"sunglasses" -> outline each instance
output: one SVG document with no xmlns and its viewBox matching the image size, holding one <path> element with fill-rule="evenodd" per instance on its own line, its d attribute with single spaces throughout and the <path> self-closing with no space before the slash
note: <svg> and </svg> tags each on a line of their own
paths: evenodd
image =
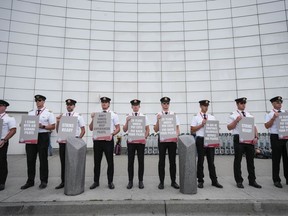
<svg viewBox="0 0 288 216">
<path fill-rule="evenodd" d="M 35 102 L 39 102 L 44 101 L 40 99 L 36 99 L 38 100 L 35 100 Z"/>
</svg>

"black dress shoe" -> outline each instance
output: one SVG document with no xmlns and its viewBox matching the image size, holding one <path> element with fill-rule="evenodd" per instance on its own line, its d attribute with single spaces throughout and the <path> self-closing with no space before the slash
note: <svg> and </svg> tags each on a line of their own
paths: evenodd
<svg viewBox="0 0 288 216">
<path fill-rule="evenodd" d="M 164 183 L 159 183 L 158 188 L 159 189 L 161 190 L 164 189 Z"/>
<path fill-rule="evenodd" d="M 220 182 L 218 182 L 212 183 L 212 186 L 214 186 L 218 188 L 222 188 L 224 187 L 220 184 L 218 183 Z"/>
<path fill-rule="evenodd" d="M 143 181 L 139 181 L 139 189 L 143 189 L 144 187 Z"/>
<path fill-rule="evenodd" d="M 243 189 L 244 187 L 242 183 L 240 181 L 238 184 L 237 182 L 237 187 Z"/>
<path fill-rule="evenodd" d="M 274 186 L 278 188 L 283 188 L 282 184 L 279 182 L 274 182 Z"/>
<path fill-rule="evenodd" d="M 259 189 L 263 187 L 260 185 L 255 181 L 251 183 L 248 184 L 251 186 Z"/>
<path fill-rule="evenodd" d="M 21 186 L 22 191 L 23 190 L 28 188 L 34 186 L 34 182 L 33 184 L 31 183 L 26 183 L 25 185 Z"/>
<path fill-rule="evenodd" d="M 47 183 L 45 182 L 41 182 L 41 184 L 39 186 L 40 189 L 45 189 L 47 187 Z"/>
<path fill-rule="evenodd" d="M 203 182 L 199 182 L 198 184 L 198 188 L 202 188 L 201 189 L 205 186 L 203 186 Z"/>
<path fill-rule="evenodd" d="M 131 181 L 129 181 L 127 187 L 127 189 L 131 189 L 133 186 L 133 182 Z"/>
<path fill-rule="evenodd" d="M 64 183 L 63 183 L 59 184 L 59 185 L 54 188 L 56 189 L 60 189 L 64 187 Z"/>
<path fill-rule="evenodd" d="M 99 186 L 99 182 L 94 182 L 90 187 L 90 189 L 94 189 Z"/>
<path fill-rule="evenodd" d="M 113 183 L 113 182 L 109 183 L 108 184 L 109 189 L 114 189 L 115 187 Z"/>
<path fill-rule="evenodd" d="M 0 191 L 4 190 L 5 189 L 5 185 L 4 184 L 0 184 Z"/>
<path fill-rule="evenodd" d="M 176 189 L 179 189 L 180 188 L 178 184 L 176 182 L 173 182 L 172 184 L 171 182 L 171 186 Z"/>
</svg>

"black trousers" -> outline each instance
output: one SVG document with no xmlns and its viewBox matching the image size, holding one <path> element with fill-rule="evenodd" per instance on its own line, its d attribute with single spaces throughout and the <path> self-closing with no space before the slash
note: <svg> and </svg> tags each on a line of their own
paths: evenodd
<svg viewBox="0 0 288 216">
<path fill-rule="evenodd" d="M 196 145 L 198 157 L 197 164 L 197 174 L 198 182 L 204 182 L 204 158 L 206 154 L 206 156 L 208 165 L 209 175 L 212 182 L 212 183 L 216 183 L 217 181 L 216 168 L 215 170 L 214 160 L 215 150 L 214 148 L 210 148 L 204 147 L 204 137 L 197 137 L 196 140 Z"/>
<path fill-rule="evenodd" d="M 59 143 L 59 152 L 61 167 L 61 183 L 65 183 L 65 155 L 66 147 L 66 143 Z"/>
<path fill-rule="evenodd" d="M 138 177 L 139 181 L 143 181 L 144 167 L 144 156 L 145 144 L 128 143 L 127 145 L 128 151 L 128 173 L 129 181 L 133 181 L 134 173 L 134 164 L 135 154 L 137 150 L 138 164 Z"/>
<path fill-rule="evenodd" d="M 281 179 L 279 175 L 280 169 L 280 164 L 281 158 L 282 156 L 283 163 L 284 177 L 286 178 L 286 182 L 288 182 L 288 168 L 287 149 L 286 144 L 287 140 L 283 140 L 279 139 L 278 134 L 271 134 L 270 137 L 271 144 L 272 150 L 272 178 L 274 182 L 281 182 Z"/>
<path fill-rule="evenodd" d="M 50 140 L 50 136 L 49 133 L 39 133 L 38 136 L 38 143 L 36 144 L 26 144 L 27 167 L 28 177 L 27 183 L 29 183 L 34 184 L 36 169 L 36 165 L 37 153 L 39 154 L 40 168 L 40 178 L 41 182 L 49 183 L 48 182 L 48 148 Z"/>
<path fill-rule="evenodd" d="M 247 167 L 248 173 L 248 177 L 249 183 L 254 183 L 256 179 L 255 172 L 254 159 L 255 153 L 255 149 L 254 145 L 251 144 L 239 143 L 239 135 L 235 135 L 233 136 L 234 148 L 234 177 L 236 182 L 238 183 L 242 183 L 243 181 L 241 169 L 241 163 L 243 154 L 245 153 L 246 157 Z"/>
<path fill-rule="evenodd" d="M 100 174 L 102 157 L 103 157 L 103 152 L 104 152 L 108 166 L 107 171 L 108 184 L 113 182 L 114 168 L 114 160 L 113 156 L 114 148 L 114 142 L 113 137 L 111 141 L 97 140 L 93 142 L 94 158 L 94 182 L 98 182 L 99 183 Z"/>
<path fill-rule="evenodd" d="M 7 157 L 7 153 L 9 144 L 8 140 L 2 147 L 1 149 L 0 147 L 0 184 L 4 184 L 5 185 L 8 173 L 8 168 Z"/>
<path fill-rule="evenodd" d="M 170 166 L 170 175 L 171 181 L 173 184 L 176 180 L 176 155 L 177 143 L 175 142 L 161 142 L 161 143 L 158 141 L 159 158 L 158 169 L 159 178 L 161 183 L 164 183 L 165 175 L 165 165 L 166 151 L 168 148 L 168 154 Z"/>
</svg>

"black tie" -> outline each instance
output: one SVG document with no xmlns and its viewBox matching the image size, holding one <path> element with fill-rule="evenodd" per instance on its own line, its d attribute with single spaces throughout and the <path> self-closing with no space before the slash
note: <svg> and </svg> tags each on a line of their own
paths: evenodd
<svg viewBox="0 0 288 216">
<path fill-rule="evenodd" d="M 166 116 L 168 113 L 169 112 L 165 112 Z"/>
<path fill-rule="evenodd" d="M 205 120 L 206 118 L 207 120 L 206 115 L 207 114 L 203 114 Z"/>
<path fill-rule="evenodd" d="M 242 114 L 245 118 L 246 116 L 246 115 L 244 111 L 242 111 Z"/>
<path fill-rule="evenodd" d="M 281 110 L 278 110 L 278 113 L 281 113 Z"/>
<path fill-rule="evenodd" d="M 37 116 L 40 114 L 41 110 L 37 110 Z"/>
<path fill-rule="evenodd" d="M 136 117 L 138 113 L 135 113 L 135 115 Z"/>
<path fill-rule="evenodd" d="M 69 117 L 71 114 L 72 113 L 68 113 Z"/>
<path fill-rule="evenodd" d="M 106 113 L 108 111 L 104 110 L 103 112 Z"/>
</svg>

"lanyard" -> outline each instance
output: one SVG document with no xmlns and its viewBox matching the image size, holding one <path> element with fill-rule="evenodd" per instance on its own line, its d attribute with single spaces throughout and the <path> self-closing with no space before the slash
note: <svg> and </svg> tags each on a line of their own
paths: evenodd
<svg viewBox="0 0 288 216">
<path fill-rule="evenodd" d="M 6 114 L 5 112 L 2 116 L 1 114 L 1 120 Z"/>
<path fill-rule="evenodd" d="M 244 112 L 245 114 L 245 115 L 247 114 L 243 111 L 245 110 L 241 111 L 241 114 L 238 109 L 237 111 L 240 116 L 247 117 L 245 116 L 244 116 L 242 112 Z"/>
<path fill-rule="evenodd" d="M 208 119 L 208 114 L 204 114 L 203 116 L 201 112 L 200 113 L 200 114 L 202 118 L 203 119 L 204 119 L 204 115 L 205 115 L 207 121 Z"/>
</svg>

